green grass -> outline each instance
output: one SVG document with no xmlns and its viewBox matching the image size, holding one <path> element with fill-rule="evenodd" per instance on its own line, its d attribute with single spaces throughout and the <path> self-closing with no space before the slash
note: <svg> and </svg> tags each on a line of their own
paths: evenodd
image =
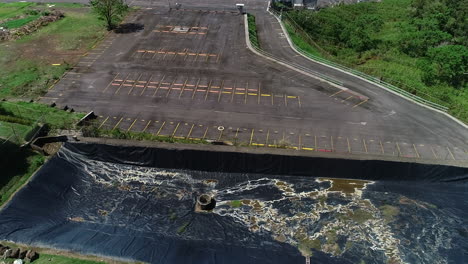
<svg viewBox="0 0 468 264">
<path fill-rule="evenodd" d="M 39 264 L 49 264 L 51 263 L 58 264 L 101 264 L 104 262 L 96 261 L 79 259 L 56 255 L 46 254 L 40 254 L 40 258 L 35 261 L 32 263 Z"/>
<path fill-rule="evenodd" d="M 358 53 L 348 48 L 334 46 L 320 39 L 314 39 L 327 53 L 322 52 L 305 41 L 300 35 L 295 33 L 290 25 L 286 23 L 286 28 L 293 42 L 302 49 L 311 54 L 340 64 L 380 78 L 384 81 L 431 101 L 449 107 L 449 113 L 463 121 L 468 122 L 468 94 L 467 89 L 457 89 L 445 84 L 440 84 L 432 86 L 425 85 L 421 78 L 423 73 L 417 66 L 421 59 L 411 57 L 401 52 L 396 45 L 402 34 L 401 30 L 402 26 L 409 23 L 408 11 L 411 0 L 384 0 L 379 3 L 364 3 L 364 5 L 372 5 L 372 14 L 378 16 L 384 20 L 384 24 L 379 32 L 373 36 L 382 42 L 374 49 L 362 53 Z M 329 53 L 336 53 L 335 56 L 330 57 Z M 346 9 L 347 7 L 333 7 Z M 349 7 L 352 10 L 357 7 Z"/>
<path fill-rule="evenodd" d="M 89 49 L 98 41 L 103 37 L 106 32 L 103 21 L 98 19 L 98 18 L 89 8 L 88 12 L 75 12 L 71 8 L 69 12 L 65 12 L 65 18 L 57 21 L 43 28 L 31 35 L 24 37 L 17 41 L 19 43 L 29 43 L 44 37 L 52 37 L 57 39 L 57 50 L 63 51 L 64 50 L 73 50 L 81 48 Z"/>
<path fill-rule="evenodd" d="M 53 128 L 64 128 L 75 123 L 86 114 L 80 113 L 72 113 L 55 108 L 53 108 L 43 104 L 24 102 L 0 102 L 0 111 L 5 111 L 10 113 L 10 115 L 16 116 L 25 119 L 33 121 L 37 121 L 39 120 L 50 125 Z"/>
<path fill-rule="evenodd" d="M 107 32 L 103 23 L 91 9 L 78 4 L 59 4 L 65 13 L 65 17 L 46 26 L 33 33 L 18 40 L 0 43 L 0 85 L 0 97 L 5 98 L 23 96 L 35 98 L 46 93 L 48 88 L 70 68 L 70 64 L 77 60 L 79 55 L 87 51 L 105 36 Z M 24 13 L 26 8 L 34 5 L 20 5 L 0 4 L 0 16 L 10 17 Z M 39 45 L 40 56 L 22 51 L 31 49 L 33 43 Z M 62 54 L 67 54 L 77 53 L 76 57 Z M 44 4 L 39 7 L 48 9 Z M 61 64 L 55 67 L 51 64 Z"/>
<path fill-rule="evenodd" d="M 256 47 L 260 47 L 259 39 L 258 38 L 256 25 L 255 18 L 253 15 L 249 14 L 247 14 L 248 25 L 249 37 L 251 44 Z"/>
<path fill-rule="evenodd" d="M 3 156 L 0 160 L 0 166 L 2 169 L 2 177 L 0 177 L 0 205 L 4 204 L 18 188 L 22 186 L 39 167 L 44 163 L 45 159 L 43 156 L 26 148 L 19 148 L 19 146 L 10 142 L 7 142 L 0 145 L 0 156 Z"/>
<path fill-rule="evenodd" d="M 16 3 L 0 3 L 0 20 L 8 19 L 9 18 L 24 14 L 24 12 L 27 8 L 36 5 L 33 3 L 20 2 Z"/>
<path fill-rule="evenodd" d="M 157 135 L 145 132 L 141 132 L 123 131 L 119 129 L 100 129 L 93 125 L 84 127 L 83 132 L 85 136 L 94 137 L 100 137 L 120 139 L 134 140 L 145 141 L 151 141 L 172 143 L 193 144 L 208 144 L 210 143 L 204 140 L 189 139 L 167 136 Z"/>
<path fill-rule="evenodd" d="M 106 262 L 100 261 L 86 260 L 82 259 L 74 258 L 58 255 L 49 254 L 41 253 L 39 251 L 39 258 L 32 263 L 37 264 L 52 264 L 50 263 L 57 264 L 101 264 Z M 12 264 L 14 261 L 14 259 L 6 259 L 8 260 L 4 260 L 5 264 Z"/>
<path fill-rule="evenodd" d="M 287 23 L 284 24 L 284 25 L 290 37 L 294 44 L 304 51 L 305 51 L 315 56 L 322 56 L 318 49 L 317 49 L 308 43 L 303 39 L 301 38 L 299 34 L 296 33 L 291 25 Z"/>
<path fill-rule="evenodd" d="M 242 202 L 239 200 L 234 200 L 230 202 L 231 207 L 236 208 L 238 208 L 242 206 Z"/>
<path fill-rule="evenodd" d="M 41 104 L 25 102 L 0 102 L 0 129 L 0 138 L 6 139 L 10 138 L 10 140 L 20 144 L 25 142 L 34 132 L 38 123 L 47 124 L 50 129 L 64 129 L 73 128 L 77 121 L 78 121 L 85 115 L 82 113 L 72 113 L 68 112 Z"/>
<path fill-rule="evenodd" d="M 12 20 L 9 21 L 0 25 L 0 27 L 5 27 L 9 29 L 12 29 L 21 27 L 39 18 L 41 16 L 39 15 L 34 15 L 23 18 Z"/>
</svg>

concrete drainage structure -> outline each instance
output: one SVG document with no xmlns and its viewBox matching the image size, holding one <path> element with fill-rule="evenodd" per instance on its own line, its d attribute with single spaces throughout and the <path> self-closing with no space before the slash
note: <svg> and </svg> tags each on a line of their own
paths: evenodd
<svg viewBox="0 0 468 264">
<path fill-rule="evenodd" d="M 201 194 L 197 199 L 195 207 L 195 211 L 198 212 L 208 212 L 214 209 L 216 204 L 216 202 L 214 198 L 207 194 Z"/>
</svg>

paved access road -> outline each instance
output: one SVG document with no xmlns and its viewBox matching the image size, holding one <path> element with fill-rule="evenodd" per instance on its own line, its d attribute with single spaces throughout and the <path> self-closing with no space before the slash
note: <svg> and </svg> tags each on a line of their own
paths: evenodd
<svg viewBox="0 0 468 264">
<path fill-rule="evenodd" d="M 143 6 L 127 23 L 132 23 L 134 31 L 110 34 L 105 41 L 83 57 L 76 67 L 68 73 L 41 100 L 46 103 L 56 102 L 60 106 L 68 106 L 80 111 L 95 111 L 99 117 L 98 126 L 131 131 L 143 131 L 156 134 L 183 138 L 229 140 L 248 145 L 293 148 L 298 150 L 383 155 L 438 160 L 468 160 L 468 131 L 460 125 L 442 115 L 407 101 L 359 79 L 312 62 L 295 54 L 282 37 L 276 20 L 266 12 L 266 1 L 245 1 L 247 9 L 256 15 L 261 46 L 269 52 L 288 60 L 342 80 L 348 91 L 284 67 L 256 55 L 246 48 L 244 25 L 244 18 L 236 12 L 233 1 L 205 1 L 184 1 L 180 10 L 169 10 L 165 1 L 135 1 L 131 3 Z"/>
</svg>

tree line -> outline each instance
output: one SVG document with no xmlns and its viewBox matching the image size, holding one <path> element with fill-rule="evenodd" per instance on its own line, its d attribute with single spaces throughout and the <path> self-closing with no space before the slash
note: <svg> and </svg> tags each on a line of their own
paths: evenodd
<svg viewBox="0 0 468 264">
<path fill-rule="evenodd" d="M 286 6 L 276 4 L 275 8 L 284 11 L 309 34 L 317 41 L 323 44 L 325 49 L 335 55 L 339 49 L 349 49 L 359 54 L 371 50 L 388 50 L 396 46 L 399 51 L 412 57 L 420 59 L 416 66 L 423 71 L 422 79 L 428 86 L 440 83 L 445 83 L 458 88 L 466 87 L 468 75 L 468 0 L 412 0 L 406 11 L 400 14 L 399 31 L 390 39 L 380 39 L 378 33 L 386 29 L 385 24 L 388 18 L 380 12 L 375 12 L 378 7 L 379 3 L 363 3 L 325 8 L 318 11 L 302 10 L 294 10 Z M 392 9 L 387 12 L 397 12 Z"/>
</svg>

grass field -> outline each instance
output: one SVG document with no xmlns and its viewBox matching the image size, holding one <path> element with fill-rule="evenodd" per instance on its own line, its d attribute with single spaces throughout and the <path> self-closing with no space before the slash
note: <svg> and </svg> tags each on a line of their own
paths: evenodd
<svg viewBox="0 0 468 264">
<path fill-rule="evenodd" d="M 0 154 L 2 157 L 0 160 L 0 166 L 2 169 L 2 177 L 0 177 L 0 205 L 3 205 L 11 196 L 17 190 L 21 187 L 40 166 L 44 163 L 45 159 L 42 155 L 38 154 L 27 148 L 19 148 L 19 146 L 10 142 L 7 142 L 0 145 Z"/>
<path fill-rule="evenodd" d="M 0 19 L 17 16 L 23 14 L 32 9 L 43 10 L 57 9 L 65 13 L 65 18 L 50 24 L 29 35 L 17 40 L 0 43 L 0 88 L 0 98 L 23 97 L 34 98 L 44 94 L 54 81 L 58 80 L 69 67 L 78 61 L 79 57 L 105 36 L 107 32 L 103 23 L 90 8 L 83 5 L 66 3 L 58 4 L 13 3 L 11 4 L 0 4 Z M 61 64 L 56 67 L 51 64 Z"/>
<path fill-rule="evenodd" d="M 38 124 L 47 124 L 51 130 L 60 129 L 68 129 L 72 128 L 76 122 L 85 115 L 82 113 L 72 113 L 68 112 L 41 104 L 25 102 L 0 102 L 0 138 L 5 139 L 9 139 L 14 142 L 21 144 L 28 140 L 27 136 L 31 134 Z"/>
<path fill-rule="evenodd" d="M 28 246 L 5 241 L 0 241 L 1 245 L 6 245 L 12 248 L 32 249 L 39 253 L 39 258 L 31 263 L 40 264 L 89 264 L 100 264 L 104 263 L 111 264 L 122 264 L 128 262 L 116 261 L 99 257 L 78 255 L 73 253 L 62 251 L 50 249 L 31 247 Z M 12 264 L 15 259 L 7 259 L 2 261 L 6 264 Z M 136 264 L 140 262 L 131 262 Z"/>
<path fill-rule="evenodd" d="M 12 29 L 21 27 L 29 23 L 30 22 L 35 20 L 41 16 L 39 15 L 32 15 L 27 17 L 13 20 L 0 24 L 0 27 L 5 27 L 9 29 Z"/>
<path fill-rule="evenodd" d="M 440 84 L 432 86 L 426 85 L 422 80 L 422 72 L 418 66 L 422 58 L 416 58 L 408 56 L 400 51 L 397 44 L 403 33 L 400 29 L 410 22 L 408 13 L 411 0 L 383 0 L 382 2 L 374 3 L 362 3 L 365 5 L 371 5 L 372 14 L 381 18 L 384 22 L 381 30 L 372 36 L 381 41 L 374 49 L 359 53 L 349 48 L 334 46 L 327 42 L 320 39 L 313 39 L 329 54 L 325 54 L 306 42 L 303 37 L 295 33 L 289 25 L 287 28 L 291 37 L 296 45 L 314 55 L 339 63 L 343 65 L 377 77 L 381 77 L 385 81 L 410 92 L 417 95 L 420 95 L 432 101 L 450 107 L 449 113 L 468 123 L 468 93 L 467 89 L 457 89 L 445 84 Z M 347 12 L 345 7 L 338 6 L 332 8 L 342 8 L 344 13 Z M 336 54 L 330 58 L 329 53 Z"/>
</svg>

